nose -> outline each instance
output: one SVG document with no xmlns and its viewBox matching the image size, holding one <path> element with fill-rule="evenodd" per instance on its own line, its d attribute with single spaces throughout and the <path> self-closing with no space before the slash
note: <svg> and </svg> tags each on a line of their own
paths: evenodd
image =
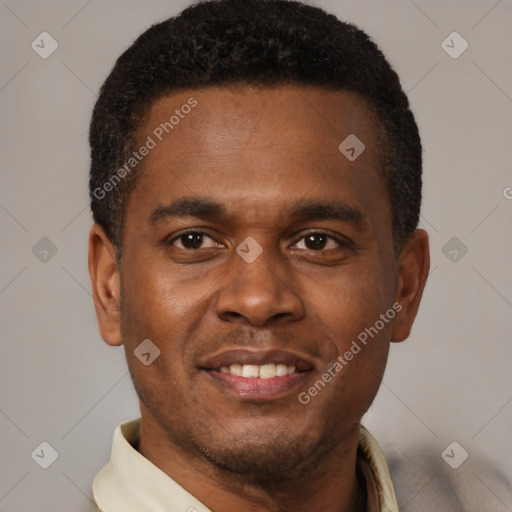
<svg viewBox="0 0 512 512">
<path fill-rule="evenodd" d="M 254 326 L 262 326 L 279 321 L 283 322 L 300 320 L 304 315 L 304 308 L 302 300 L 292 288 L 290 276 L 278 255 L 269 250 L 264 250 L 255 261 L 248 263 L 235 253 L 229 263 L 229 270 L 220 285 L 220 290 L 217 295 L 216 309 L 218 317 L 222 320 L 242 324 L 248 324 Z"/>
</svg>

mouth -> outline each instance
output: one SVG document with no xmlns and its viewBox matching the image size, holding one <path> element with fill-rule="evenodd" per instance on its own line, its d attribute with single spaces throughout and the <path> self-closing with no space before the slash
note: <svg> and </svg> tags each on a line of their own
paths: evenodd
<svg viewBox="0 0 512 512">
<path fill-rule="evenodd" d="M 283 377 L 298 372 L 295 365 L 290 366 L 280 363 L 270 363 L 262 365 L 242 364 L 236 363 L 229 366 L 221 366 L 219 370 L 221 373 L 233 375 L 238 377 L 268 379 L 278 377 Z"/>
<path fill-rule="evenodd" d="M 281 398 L 285 396 L 301 385 L 304 381 L 315 369 L 313 364 L 304 357 L 294 353 L 278 350 L 257 351 L 241 350 L 235 350 L 220 353 L 210 358 L 200 365 L 199 369 L 208 375 L 212 383 L 235 397 L 260 401 Z"/>
</svg>

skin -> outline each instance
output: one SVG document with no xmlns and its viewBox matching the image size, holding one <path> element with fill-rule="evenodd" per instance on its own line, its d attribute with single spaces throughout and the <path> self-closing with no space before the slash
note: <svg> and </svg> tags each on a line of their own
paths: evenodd
<svg viewBox="0 0 512 512">
<path fill-rule="evenodd" d="M 361 418 L 372 402 L 381 383 L 391 341 L 405 341 L 416 316 L 429 268 L 428 236 L 424 230 L 416 230 L 398 256 L 394 251 L 391 227 L 391 211 L 387 190 L 379 173 L 379 156 L 374 119 L 365 101 L 348 91 L 327 91 L 319 88 L 282 85 L 273 89 L 244 86 L 218 87 L 172 94 L 156 100 L 138 133 L 140 143 L 192 96 L 199 104 L 143 159 L 140 179 L 127 203 L 122 246 L 122 267 L 117 266 L 114 247 L 101 227 L 95 224 L 90 231 L 89 265 L 94 299 L 102 337 L 110 346 L 124 345 L 130 372 L 140 399 L 142 423 L 139 451 L 215 512 L 236 510 L 263 511 L 355 511 L 361 493 L 354 466 Z M 275 399 L 257 402 L 230 394 L 198 366 L 211 355 L 233 348 L 293 350 L 313 363 L 315 368 L 298 388 Z M 306 406 L 298 401 L 297 393 L 308 390 L 361 333 L 397 302 L 403 309 Z M 149 220 L 154 209 L 181 198 L 208 198 L 226 207 L 222 218 L 166 217 L 153 224 Z M 301 199 L 327 204 L 339 200 L 361 213 L 359 221 L 292 217 L 291 206 Z M 337 148 L 349 134 L 356 134 L 367 148 L 351 163 Z M 150 339 L 162 351 L 150 366 L 143 366 L 133 352 L 144 339 Z M 246 263 L 235 250 L 250 235 L 264 250 L 254 262 Z M 186 249 L 181 235 L 187 227 L 206 233 L 198 249 Z M 305 236 L 314 232 L 334 238 L 314 238 L 318 245 L 307 244 Z"/>
</svg>

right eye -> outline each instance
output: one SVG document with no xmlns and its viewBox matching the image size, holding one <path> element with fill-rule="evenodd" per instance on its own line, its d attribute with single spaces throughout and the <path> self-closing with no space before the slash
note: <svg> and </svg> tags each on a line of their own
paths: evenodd
<svg viewBox="0 0 512 512">
<path fill-rule="evenodd" d="M 199 249 L 216 247 L 218 244 L 214 239 L 205 233 L 198 231 L 189 231 L 177 236 L 170 241 L 169 240 L 169 245 L 176 247 L 179 249 L 189 250 L 193 251 Z"/>
</svg>

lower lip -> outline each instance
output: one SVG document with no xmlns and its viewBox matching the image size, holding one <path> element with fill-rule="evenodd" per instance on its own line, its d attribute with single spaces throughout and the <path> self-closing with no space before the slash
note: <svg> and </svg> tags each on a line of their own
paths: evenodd
<svg viewBox="0 0 512 512">
<path fill-rule="evenodd" d="M 203 370 L 217 383 L 236 396 L 240 398 L 249 398 L 255 400 L 264 400 L 280 398 L 288 394 L 295 388 L 299 387 L 310 374 L 312 370 L 290 374 L 284 376 L 265 379 L 261 378 L 249 378 L 237 376 L 228 373 L 224 373 L 214 370 Z"/>
</svg>

